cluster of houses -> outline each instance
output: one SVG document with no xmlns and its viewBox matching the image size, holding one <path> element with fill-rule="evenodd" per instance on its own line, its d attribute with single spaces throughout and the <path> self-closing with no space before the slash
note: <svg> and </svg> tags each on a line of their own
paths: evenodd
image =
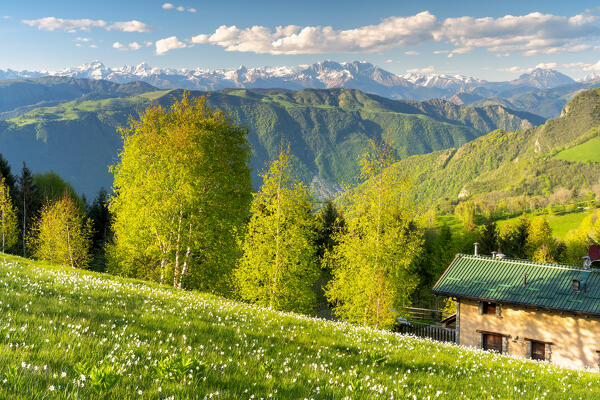
<svg viewBox="0 0 600 400">
<path fill-rule="evenodd" d="M 583 268 L 509 259 L 500 255 L 487 256 L 458 254 L 431 291 L 436 295 L 455 298 L 457 302 L 457 315 L 445 322 L 455 324 L 457 344 L 540 360 L 545 360 L 562 367 L 600 369 L 600 260 L 600 250 L 593 246 Z"/>
</svg>

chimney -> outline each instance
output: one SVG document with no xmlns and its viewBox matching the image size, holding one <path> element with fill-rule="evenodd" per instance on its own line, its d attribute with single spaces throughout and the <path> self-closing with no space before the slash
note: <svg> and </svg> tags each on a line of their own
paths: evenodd
<svg viewBox="0 0 600 400">
<path fill-rule="evenodd" d="M 523 273 L 523 286 L 527 286 L 527 274 L 525 273 Z"/>
<path fill-rule="evenodd" d="M 496 258 L 496 257 L 497 252 L 496 251 L 492 251 L 491 256 L 492 254 L 492 258 Z"/>
<path fill-rule="evenodd" d="M 479 244 L 480 243 L 476 242 L 474 244 L 474 255 L 477 256 L 479 255 Z"/>
</svg>

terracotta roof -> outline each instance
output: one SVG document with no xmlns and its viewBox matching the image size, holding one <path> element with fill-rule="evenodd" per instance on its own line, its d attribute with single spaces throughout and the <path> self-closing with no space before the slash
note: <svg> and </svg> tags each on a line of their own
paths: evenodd
<svg viewBox="0 0 600 400">
<path fill-rule="evenodd" d="M 600 269 L 587 269 L 569 266 L 508 259 L 500 259 L 490 257 L 458 254 L 432 289 L 432 293 L 437 295 L 510 304 L 600 316 Z M 573 279 L 579 279 L 582 283 L 580 291 L 573 291 Z"/>
</svg>

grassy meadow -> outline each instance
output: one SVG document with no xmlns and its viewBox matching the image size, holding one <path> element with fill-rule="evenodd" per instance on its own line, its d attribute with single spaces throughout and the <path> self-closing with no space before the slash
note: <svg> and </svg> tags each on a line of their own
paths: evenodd
<svg viewBox="0 0 600 400">
<path fill-rule="evenodd" d="M 0 398 L 23 399 L 200 399 L 207 398 L 240 399 L 281 398 L 285 399 L 400 398 L 502 399 L 519 398 L 591 398 L 600 380 L 597 373 L 559 369 L 546 364 L 512 358 L 355 326 L 262 309 L 201 293 L 175 290 L 167 287 L 31 261 L 6 255 L 0 265 Z"/>
</svg>

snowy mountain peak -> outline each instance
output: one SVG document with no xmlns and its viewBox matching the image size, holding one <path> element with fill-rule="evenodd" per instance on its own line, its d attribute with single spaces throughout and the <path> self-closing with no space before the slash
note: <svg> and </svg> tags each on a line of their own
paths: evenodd
<svg viewBox="0 0 600 400">
<path fill-rule="evenodd" d="M 544 89 L 575 83 L 573 79 L 555 70 L 549 69 L 536 68 L 529 73 L 522 74 L 518 79 L 511 81 L 512 84 L 519 85 L 526 85 Z"/>
</svg>

